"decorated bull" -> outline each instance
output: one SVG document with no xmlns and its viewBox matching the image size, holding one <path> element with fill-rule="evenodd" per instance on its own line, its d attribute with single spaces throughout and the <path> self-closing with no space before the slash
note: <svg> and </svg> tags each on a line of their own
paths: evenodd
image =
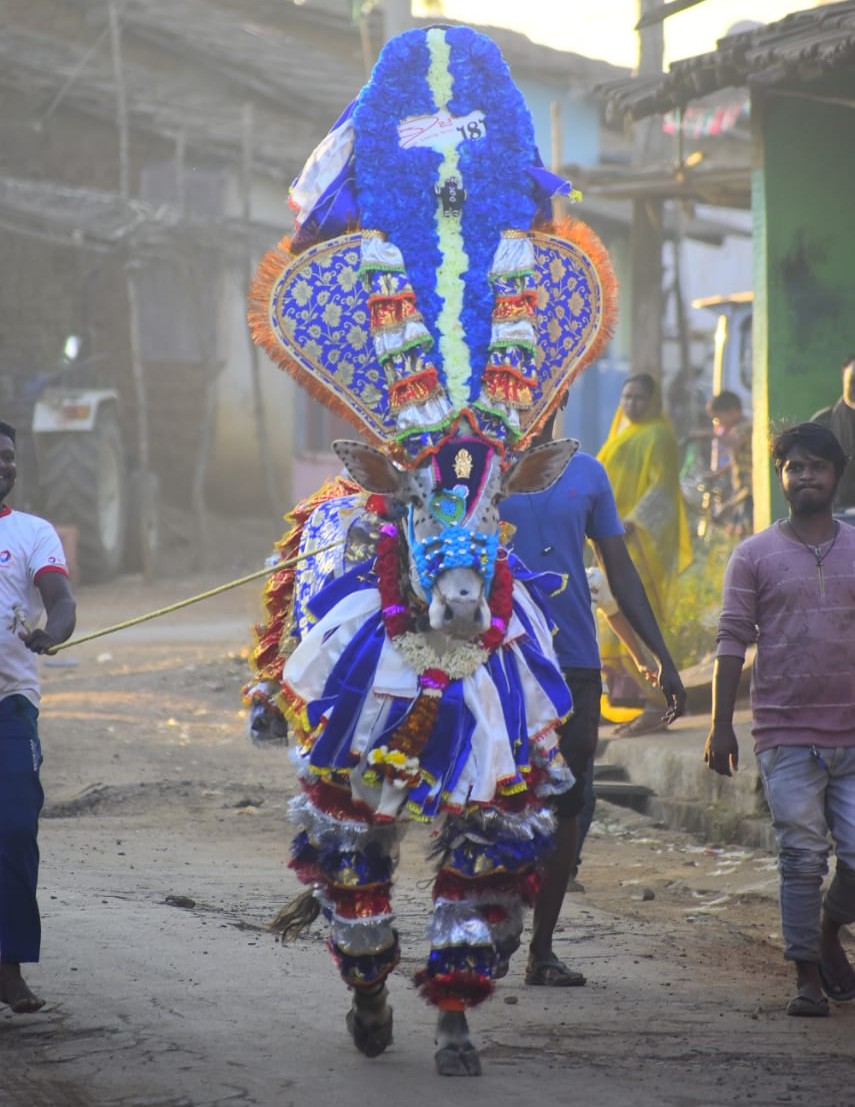
<svg viewBox="0 0 855 1107">
<path fill-rule="evenodd" d="M 359 427 L 365 440 L 333 443 L 354 484 L 341 477 L 296 509 L 279 553 L 301 553 L 300 565 L 274 573 L 267 590 L 268 624 L 260 628 L 250 697 L 256 715 L 282 711 L 293 735 L 302 793 L 290 806 L 298 830 L 290 863 L 310 892 L 280 915 L 279 929 L 291 934 L 322 910 L 330 922 L 330 948 L 353 998 L 346 1023 L 357 1048 L 370 1057 L 382 1053 L 393 1039 L 386 981 L 400 958 L 390 894 L 400 835 L 406 819 L 440 820 L 428 961 L 415 980 L 423 997 L 438 1008 L 436 1068 L 442 1075 L 478 1075 L 481 1065 L 464 1013 L 488 997 L 520 941 L 524 907 L 534 902 L 539 862 L 551 844 L 549 797 L 573 784 L 557 749 L 555 729 L 572 707 L 552 646 L 545 592 L 558 581 L 532 577 L 502 542 L 497 507 L 503 495 L 549 488 L 577 449 L 568 439 L 533 445 L 572 381 L 608 340 L 615 287 L 604 251 L 589 229 L 575 222 L 559 228 L 550 221 L 550 197 L 572 189 L 541 167 L 527 110 L 495 45 L 466 27 L 406 32 L 385 46 L 369 83 L 312 156 L 292 190 L 297 232 L 263 259 L 251 293 L 250 318 L 255 339 L 316 397 Z"/>
</svg>

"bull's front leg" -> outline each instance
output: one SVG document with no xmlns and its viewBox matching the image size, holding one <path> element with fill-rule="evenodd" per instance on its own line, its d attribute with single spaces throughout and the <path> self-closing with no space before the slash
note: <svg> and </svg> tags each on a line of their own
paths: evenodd
<svg viewBox="0 0 855 1107">
<path fill-rule="evenodd" d="M 368 1057 L 376 1057 L 383 1053 L 393 1040 L 393 1009 L 388 1003 L 388 991 L 385 982 L 370 988 L 354 988 L 352 1004 L 346 1016 L 347 1028 L 358 1050 Z"/>
<path fill-rule="evenodd" d="M 437 1073 L 446 1076 L 480 1076 L 482 1072 L 480 1058 L 477 1050 L 470 1038 L 466 1016 L 464 1010 L 441 1010 L 438 1015 L 435 1038 L 437 1049 L 434 1056 Z"/>
</svg>

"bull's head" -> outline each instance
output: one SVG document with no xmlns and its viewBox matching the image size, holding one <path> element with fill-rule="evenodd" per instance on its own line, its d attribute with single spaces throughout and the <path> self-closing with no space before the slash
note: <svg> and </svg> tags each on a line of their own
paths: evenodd
<svg viewBox="0 0 855 1107">
<path fill-rule="evenodd" d="M 332 445 L 353 478 L 368 491 L 392 497 L 404 510 L 409 551 L 409 578 L 414 592 L 428 604 L 430 627 L 455 638 L 472 640 L 489 628 L 490 620 L 488 598 L 499 546 L 499 502 L 510 493 L 543 491 L 557 479 L 579 445 L 571 439 L 556 440 L 530 449 L 503 471 L 498 452 L 481 438 L 464 436 L 447 440 L 421 467 L 410 470 L 399 469 L 381 451 L 359 442 L 339 440 Z"/>
</svg>

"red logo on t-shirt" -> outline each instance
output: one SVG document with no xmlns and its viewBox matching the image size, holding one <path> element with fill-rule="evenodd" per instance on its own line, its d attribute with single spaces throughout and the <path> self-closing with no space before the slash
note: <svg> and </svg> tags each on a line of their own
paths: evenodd
<svg viewBox="0 0 855 1107">
<path fill-rule="evenodd" d="M 11 552 L 8 549 L 0 551 L 0 565 L 6 565 L 12 560 L 12 556 Z"/>
</svg>

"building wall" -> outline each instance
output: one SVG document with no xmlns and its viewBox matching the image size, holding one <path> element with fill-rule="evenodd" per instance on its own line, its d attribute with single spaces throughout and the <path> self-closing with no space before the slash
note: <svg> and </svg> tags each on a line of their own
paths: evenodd
<svg viewBox="0 0 855 1107">
<path fill-rule="evenodd" d="M 562 433 L 579 441 L 582 449 L 589 453 L 596 454 L 606 439 L 618 404 L 623 383 L 629 370 L 628 343 L 628 324 L 629 314 L 624 303 L 620 301 L 617 322 L 613 337 L 600 358 L 586 369 L 571 385 L 563 419 Z M 613 224 L 607 225 L 591 219 L 591 225 L 603 242 L 609 254 L 620 288 L 628 288 L 629 243 L 626 229 Z M 585 206 L 583 201 L 572 213 L 585 221 Z"/>
<path fill-rule="evenodd" d="M 3 278 L 0 282 L 0 375 L 4 378 L 4 395 L 21 397 L 35 377 L 57 371 L 65 339 L 73 332 L 83 339 L 83 357 L 92 358 L 85 383 L 118 388 L 132 396 L 124 269 L 117 254 L 84 249 L 51 238 L 20 231 L 12 220 L 0 227 L 0 250 L 3 260 Z M 3 88 L 3 140 L 0 144 L 0 177 L 60 182 L 72 188 L 90 187 L 108 192 L 115 190 L 118 174 L 118 154 L 113 126 L 59 106 L 52 114 L 46 114 L 49 99 L 9 88 Z M 133 404 L 122 406 L 121 417 L 126 446 L 131 457 L 137 452 Z M 21 403 L 21 418 L 30 405 Z M 44 10 L 36 4 L 34 13 Z"/>
<path fill-rule="evenodd" d="M 543 161 L 550 168 L 554 162 L 592 167 L 598 163 L 601 154 L 599 107 L 577 91 L 558 88 L 530 78 L 516 78 L 533 120 L 536 140 Z M 620 311 L 615 335 L 605 354 L 572 384 L 563 419 L 562 433 L 578 439 L 585 450 L 596 453 L 607 434 L 627 369 L 625 325 L 621 322 L 625 314 Z M 626 252 L 627 240 L 625 231 L 589 216 L 584 201 L 570 208 L 571 216 L 589 224 L 602 239 L 608 250 L 620 284 L 626 285 L 622 279 L 627 260 Z M 559 105 L 560 149 L 553 151 L 552 114 L 553 101 Z"/>
<path fill-rule="evenodd" d="M 248 277 L 257 259 L 227 258 L 225 250 L 178 245 L 136 260 L 133 270 L 140 312 L 139 333 L 146 393 L 151 467 L 159 474 L 163 499 L 184 507 L 190 502 L 195 465 L 206 448 L 208 487 L 216 504 L 255 511 L 268 505 L 254 417 L 246 307 Z M 9 225 L 0 227 L 4 272 L 15 276 L 0 282 L 0 398 L 8 417 L 9 399 L 35 374 L 55 371 L 66 335 L 78 332 L 96 361 L 92 383 L 118 388 L 126 451 L 132 466 L 138 459 L 137 397 L 133 379 L 124 249 L 96 249 L 44 240 Z M 68 96 L 51 108 L 51 94 L 3 87 L 4 124 L 0 155 L 0 175 L 38 180 L 115 195 L 119 187 L 119 148 L 112 103 L 107 97 L 98 117 L 75 109 Z M 129 145 L 130 196 L 177 211 L 181 194 L 187 215 L 203 221 L 241 215 L 241 199 L 233 183 L 239 172 L 239 149 L 229 161 L 188 148 L 182 168 L 177 165 L 175 140 L 132 126 Z M 282 511 L 290 504 L 290 381 L 277 369 L 263 363 L 259 371 L 263 404 L 267 410 L 274 486 L 282 488 Z M 68 42 L 87 41 L 98 31 L 73 15 L 77 6 L 47 0 L 28 6 L 15 2 L 10 27 L 23 34 L 63 34 Z M 159 72 L 172 75 L 180 64 L 172 53 L 151 48 L 126 35 L 123 48 L 131 72 L 147 74 L 154 86 Z M 283 183 L 276 191 L 276 217 L 284 234 L 292 225 L 286 202 L 291 152 L 283 153 Z M 217 377 L 211 441 L 207 448 L 202 436 L 203 393 L 213 374 Z M 229 89 L 216 73 L 198 72 L 198 90 L 222 100 Z M 85 73 L 110 70 L 109 44 L 102 43 Z M 240 119 L 241 102 L 229 108 Z"/>
<path fill-rule="evenodd" d="M 557 101 L 560 111 L 560 129 L 561 149 L 557 160 L 559 164 L 573 163 L 584 166 L 596 165 L 599 161 L 600 145 L 599 134 L 600 128 L 598 107 L 576 92 L 546 85 L 541 82 L 523 78 L 516 81 L 529 109 L 534 123 L 536 140 L 542 157 L 547 166 L 553 165 L 551 104 Z"/>
<path fill-rule="evenodd" d="M 219 372 L 208 479 L 208 490 L 236 510 L 274 509 L 284 513 L 292 504 L 293 421 L 295 382 L 252 343 L 247 318 L 247 292 L 261 255 L 247 253 L 246 257 L 230 257 L 224 271 L 221 326 L 223 351 Z M 287 206 L 287 187 L 256 177 L 251 192 L 251 217 L 278 227 L 267 245 L 271 248 L 292 229 L 293 217 Z M 226 202 L 226 214 L 236 217 L 243 211 L 243 199 L 236 175 L 231 174 Z M 255 413 L 258 406 L 264 430 L 260 434 Z M 275 503 L 271 504 L 267 494 L 268 478 Z"/>
<path fill-rule="evenodd" d="M 755 278 L 758 292 L 755 349 L 755 385 L 767 394 L 755 440 L 758 447 L 768 443 L 768 431 L 809 419 L 815 411 L 839 398 L 841 387 L 840 366 L 855 346 L 855 283 L 852 279 L 853 227 L 855 223 L 855 196 L 851 185 L 855 175 L 855 112 L 816 97 L 853 97 L 855 78 L 850 75 L 847 81 L 808 86 L 811 98 L 767 95 L 756 112 L 763 143 L 763 163 L 755 196 L 755 209 L 763 228 L 755 241 Z M 785 510 L 770 466 L 754 466 L 767 489 L 759 489 L 758 505 L 769 505 L 756 523 L 762 526 Z"/>
</svg>

